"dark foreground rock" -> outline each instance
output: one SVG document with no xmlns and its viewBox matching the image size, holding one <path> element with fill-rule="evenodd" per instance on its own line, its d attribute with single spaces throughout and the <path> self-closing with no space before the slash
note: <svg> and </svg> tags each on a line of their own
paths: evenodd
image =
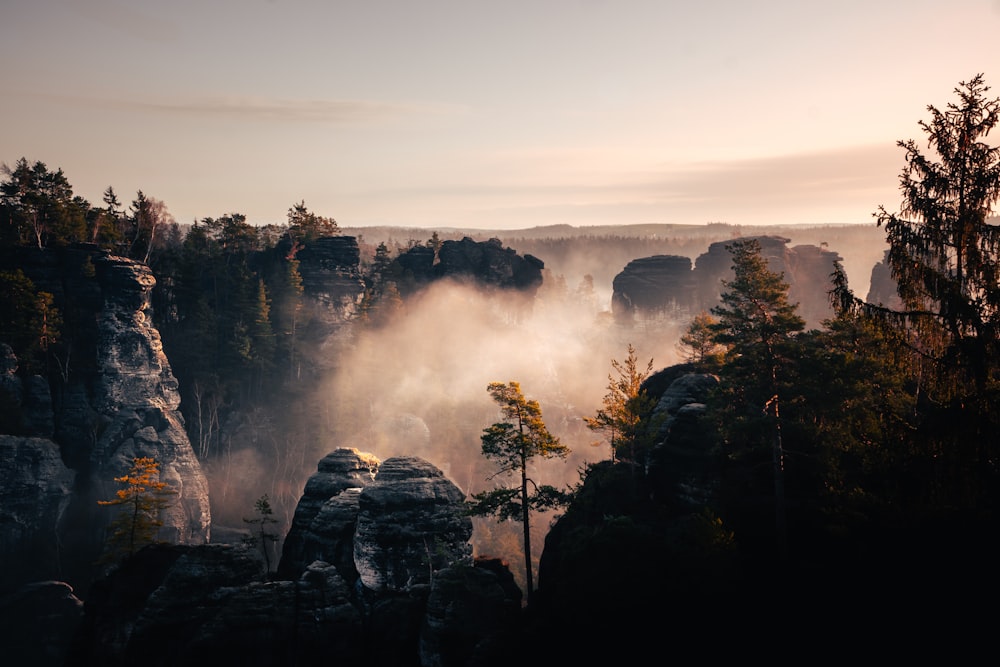
<svg viewBox="0 0 1000 667">
<path fill-rule="evenodd" d="M 338 449 L 323 459 L 307 485 L 296 515 L 298 535 L 282 556 L 281 576 L 266 576 L 261 555 L 251 545 L 151 545 L 93 586 L 68 666 L 141 664 L 155 666 L 239 664 L 243 666 L 337 664 L 417 666 L 466 664 L 488 638 L 516 626 L 521 597 L 509 571 L 490 561 L 479 567 L 471 559 L 471 521 L 464 511 L 464 495 L 434 466 L 416 457 L 393 457 L 383 462 L 352 449 Z M 317 557 L 303 566 L 305 554 Z"/>
</svg>

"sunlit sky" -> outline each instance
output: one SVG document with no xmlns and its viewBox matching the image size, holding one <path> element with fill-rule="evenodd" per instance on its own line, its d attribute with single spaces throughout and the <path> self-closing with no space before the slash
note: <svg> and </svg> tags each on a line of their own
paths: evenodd
<svg viewBox="0 0 1000 667">
<path fill-rule="evenodd" d="M 902 152 L 894 142 L 925 137 L 919 126 L 929 104 L 942 108 L 954 99 L 954 87 L 978 74 L 1000 95 L 1000 0 L 772 0 L 504 0 L 0 0 L 0 161 L 12 166 L 21 156 L 63 170 L 77 193 L 98 206 L 109 184 L 126 203 L 139 191 L 164 202 L 178 223 L 240 212 L 252 223 L 285 222 L 288 209 L 297 202 L 346 226 L 388 225 L 509 229 L 551 224 L 704 223 L 761 224 L 870 222 L 879 205 L 898 210 Z"/>
</svg>

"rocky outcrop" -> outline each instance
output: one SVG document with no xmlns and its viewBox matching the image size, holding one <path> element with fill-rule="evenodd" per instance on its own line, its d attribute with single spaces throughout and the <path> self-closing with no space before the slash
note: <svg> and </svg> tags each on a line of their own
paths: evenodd
<svg viewBox="0 0 1000 667">
<path fill-rule="evenodd" d="M 444 667 L 470 664 L 477 652 L 483 653 L 483 643 L 505 630 L 516 626 L 521 606 L 521 594 L 508 570 L 495 561 L 477 561 L 476 566 L 456 565 L 443 569 L 435 576 L 427 602 L 419 642 L 421 667 Z"/>
<path fill-rule="evenodd" d="M 199 546 L 155 545 L 145 548 L 119 570 L 93 587 L 78 640 L 67 665 L 122 665 L 138 663 L 157 666 L 238 664 L 246 665 L 305 664 L 321 655 L 333 655 L 348 664 L 357 664 L 363 654 L 360 612 L 350 603 L 348 587 L 333 566 L 315 562 L 295 581 L 260 581 L 261 563 L 246 548 L 216 544 Z"/>
<path fill-rule="evenodd" d="M 25 585 L 14 591 L 0 596 L 0 632 L 3 636 L 3 656 L 4 664 L 15 666 L 30 665 L 37 667 L 63 667 L 72 649 L 72 639 L 81 623 L 84 613 L 84 603 L 78 598 L 67 583 L 55 581 L 40 581 Z"/>
<path fill-rule="evenodd" d="M 360 252 L 356 237 L 350 236 L 332 236 L 318 238 L 308 243 L 295 254 L 304 292 L 322 305 L 316 312 L 327 324 L 335 326 L 349 321 L 355 316 L 364 292 L 364 285 L 360 271 Z M 292 250 L 286 243 L 278 247 L 287 254 Z"/>
<path fill-rule="evenodd" d="M 383 462 L 352 449 L 338 449 L 322 459 L 306 488 L 296 515 L 299 546 L 286 548 L 279 570 L 295 574 L 264 580 L 262 562 L 254 549 L 233 545 L 149 545 L 92 588 L 77 644 L 67 665 L 120 665 L 140 663 L 151 666 L 240 664 L 245 666 L 315 664 L 332 659 L 341 664 L 393 665 L 463 665 L 494 636 L 511 630 L 517 623 L 521 596 L 507 567 L 491 562 L 471 562 L 471 521 L 464 513 L 464 495 L 435 466 L 415 457 L 394 457 Z M 323 556 L 327 548 L 340 565 L 318 558 L 300 568 L 304 548 Z M 354 536 L 356 565 L 343 567 L 343 544 Z M 336 520 L 324 520 L 325 513 L 337 514 Z"/>
<path fill-rule="evenodd" d="M 407 250 L 394 260 L 402 277 L 399 285 L 401 293 L 405 295 L 434 281 L 445 279 L 473 282 L 482 288 L 520 291 L 533 296 L 542 282 L 543 261 L 531 255 L 520 256 L 513 248 L 505 248 L 500 240 L 495 238 L 482 242 L 466 237 L 460 240 L 443 240 L 435 258 L 434 249 L 426 246 L 416 246 Z"/>
<path fill-rule="evenodd" d="M 613 280 L 612 312 L 618 322 L 630 322 L 634 319 L 657 319 L 673 309 L 694 313 L 710 309 L 719 304 L 723 289 L 722 280 L 732 280 L 732 257 L 726 247 L 734 241 L 712 243 L 706 252 L 697 258 L 692 270 L 688 258 L 662 255 L 632 260 Z M 798 304 L 798 314 L 806 320 L 808 327 L 814 327 L 833 314 L 827 295 L 832 286 L 830 277 L 834 270 L 834 263 L 842 260 L 838 254 L 827 249 L 811 245 L 787 246 L 789 239 L 775 236 L 752 237 L 760 242 L 762 255 L 767 261 L 771 271 L 784 274 L 784 280 L 789 286 L 789 302 Z"/>
<path fill-rule="evenodd" d="M 869 291 L 866 298 L 868 303 L 889 308 L 897 311 L 902 310 L 902 303 L 897 290 L 897 284 L 891 273 L 891 269 L 888 263 L 888 251 L 886 251 L 883 260 L 872 268 Z"/>
<path fill-rule="evenodd" d="M 694 277 L 690 258 L 668 255 L 656 255 L 632 260 L 613 280 L 612 313 L 619 319 L 631 318 L 637 310 L 649 315 L 665 313 L 676 308 L 690 309 L 695 303 L 693 298 Z"/>
<path fill-rule="evenodd" d="M 709 464 L 712 454 L 710 447 L 712 426 L 704 423 L 702 418 L 706 411 L 710 394 L 719 386 L 719 379 L 715 374 L 699 373 L 682 373 L 671 382 L 659 398 L 651 420 L 657 429 L 656 443 L 649 457 L 648 474 L 659 494 L 671 497 L 678 507 L 685 506 L 694 511 L 709 504 L 717 487 L 717 480 L 705 472 L 712 469 Z"/>
<path fill-rule="evenodd" d="M 38 290 L 50 292 L 63 320 L 58 371 L 44 377 L 10 373 L 10 355 L 5 355 L 3 386 L 14 390 L 4 392 L 22 416 L 22 426 L 30 432 L 48 431 L 48 443 L 32 442 L 33 452 L 45 451 L 52 468 L 58 460 L 74 473 L 70 498 L 58 500 L 63 509 L 38 516 L 58 522 L 38 527 L 36 533 L 46 534 L 73 558 L 60 558 L 63 567 L 43 577 L 68 579 L 78 590 L 89 581 L 114 510 L 96 505 L 98 500 L 113 498 L 118 487 L 114 479 L 127 473 L 134 457 L 152 457 L 160 463 L 160 480 L 168 483 L 177 500 L 163 513 L 160 539 L 181 543 L 201 544 L 209 539 L 210 513 L 207 481 L 183 428 L 178 388 L 151 317 L 151 291 L 156 281 L 147 265 L 109 254 L 90 245 L 51 249 L 6 249 L 0 257 L 3 266 L 22 269 Z M 38 487 L 23 465 L 2 470 L 0 489 L 29 489 Z M 65 488 L 66 472 L 52 470 L 53 478 L 41 483 L 48 488 Z M 3 496 L 4 508 L 24 505 L 29 499 Z M 15 441 L 8 440 L 3 446 L 11 458 Z M 26 442 L 18 441 L 23 455 Z M 17 551 L 20 546 L 4 545 Z"/>
</svg>

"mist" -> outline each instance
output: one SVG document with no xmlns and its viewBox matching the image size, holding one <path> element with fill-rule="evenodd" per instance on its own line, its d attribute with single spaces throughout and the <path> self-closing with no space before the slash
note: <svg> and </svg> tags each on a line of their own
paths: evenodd
<svg viewBox="0 0 1000 667">
<path fill-rule="evenodd" d="M 416 455 L 435 465 L 467 495 L 513 482 L 482 456 L 480 435 L 503 416 L 486 389 L 490 382 L 518 381 L 525 396 L 539 402 L 547 429 L 571 450 L 566 459 L 536 460 L 528 468 L 534 482 L 563 488 L 577 484 L 587 464 L 610 458 L 610 447 L 599 434 L 587 429 L 583 420 L 602 406 L 614 360 L 625 361 L 631 343 L 642 370 L 651 359 L 654 372 L 683 361 L 678 341 L 693 314 L 677 311 L 637 316 L 633 322 L 618 322 L 611 314 L 612 279 L 631 259 L 659 253 L 685 255 L 695 261 L 713 242 L 760 231 L 718 225 L 699 230 L 672 229 L 670 234 L 612 240 L 597 233 L 575 238 L 510 239 L 505 243 L 520 254 L 532 254 L 544 260 L 543 283 L 535 294 L 485 288 L 469 283 L 439 280 L 406 297 L 398 311 L 377 326 L 354 320 L 310 351 L 311 376 L 320 375 L 320 382 L 298 382 L 293 407 L 285 411 L 274 406 L 255 415 L 242 415 L 244 428 L 230 434 L 223 454 L 204 463 L 212 490 L 213 531 L 240 527 L 253 513 L 254 500 L 267 491 L 281 525 L 275 532 L 286 533 L 307 480 L 323 455 L 344 446 L 385 458 Z M 781 229 L 791 243 L 827 244 L 840 254 L 854 290 L 864 297 L 873 265 L 883 257 L 884 237 L 873 227 Z M 475 553 L 513 559 L 521 552 L 519 524 L 498 524 L 490 519 L 476 519 L 473 540 Z M 554 515 L 533 517 L 533 535 L 539 547 Z M 369 229 L 369 245 L 380 239 Z"/>
<path fill-rule="evenodd" d="M 525 396 L 539 401 L 547 428 L 573 451 L 566 460 L 537 462 L 536 482 L 560 484 L 577 479 L 579 466 L 611 456 L 607 446 L 593 446 L 597 436 L 583 425 L 582 416 L 590 416 L 602 405 L 613 358 L 623 360 L 631 342 L 644 362 L 652 357 L 659 368 L 677 360 L 675 327 L 650 332 L 615 325 L 602 303 L 544 289 L 534 298 L 499 291 L 487 292 L 470 285 L 447 281 L 435 283 L 408 301 L 395 319 L 376 329 L 366 329 L 339 353 L 336 369 L 323 386 L 319 400 L 325 404 L 338 445 L 368 451 L 381 458 L 411 454 L 432 462 L 468 494 L 484 489 L 490 470 L 480 453 L 480 435 L 486 427 L 502 418 L 486 388 L 490 382 L 518 381 Z"/>
</svg>

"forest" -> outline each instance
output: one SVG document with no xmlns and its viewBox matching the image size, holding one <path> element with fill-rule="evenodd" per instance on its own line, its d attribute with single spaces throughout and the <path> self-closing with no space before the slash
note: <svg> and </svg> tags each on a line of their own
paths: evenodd
<svg viewBox="0 0 1000 667">
<path fill-rule="evenodd" d="M 399 256 L 414 246 L 437 251 L 454 230 L 429 231 L 426 238 L 369 239 L 358 229 L 360 294 L 349 326 L 330 326 L 322 306 L 304 292 L 298 256 L 320 239 L 344 234 L 336 220 L 293 202 L 284 223 L 256 227 L 236 212 L 183 225 L 172 219 L 165 203 L 139 191 L 127 206 L 109 186 L 100 206 L 75 195 L 66 173 L 23 157 L 4 169 L 0 190 L 0 245 L 52 248 L 85 242 L 150 265 L 156 279 L 152 312 L 180 390 L 187 433 L 212 485 L 213 522 L 238 527 L 264 493 L 272 500 L 277 521 L 286 529 L 305 481 L 320 457 L 335 446 L 352 446 L 384 456 L 409 447 L 433 459 L 469 494 L 484 490 L 491 471 L 479 452 L 480 435 L 496 416 L 487 394 L 487 382 L 516 380 L 541 401 L 546 424 L 573 452 L 546 481 L 574 490 L 585 507 L 584 482 L 604 474 L 624 491 L 616 515 L 649 518 L 673 510 L 650 498 L 656 446 L 653 408 L 669 377 L 692 372 L 719 378 L 702 415 L 699 447 L 713 480 L 704 515 L 713 529 L 695 549 L 736 548 L 743 567 L 760 575 L 808 579 L 836 570 L 836 580 L 922 577 L 921 587 L 995 587 L 1000 464 L 1000 228 L 993 217 L 1000 192 L 1000 149 L 986 142 L 1000 115 L 1000 102 L 978 76 L 955 89 L 957 100 L 943 109 L 929 108 L 925 142 L 902 141 L 901 210 L 877 209 L 875 216 L 899 299 L 894 304 L 870 303 L 853 290 L 840 263 L 831 276 L 828 297 L 836 313 L 819 328 L 806 329 L 782 275 L 771 270 L 749 235 L 718 227 L 712 232 L 730 238 L 733 269 L 717 307 L 623 330 L 607 320 L 604 296 L 616 265 L 571 281 L 547 269 L 528 324 L 500 297 L 465 291 L 413 291 Z M 18 372 L 58 379 L 69 361 L 59 306 L 22 274 L 0 266 L 0 335 L 20 360 Z M 518 529 L 479 519 L 478 549 L 516 561 L 523 552 Z M 518 252 L 535 254 L 550 267 L 545 253 L 570 253 L 575 239 L 530 239 L 524 233 Z M 602 229 L 576 246 L 623 247 L 634 257 L 649 254 L 650 240 L 612 239 Z M 679 230 L 662 251 L 688 255 L 703 247 Z M 552 513 L 533 526 L 537 560 Z M 470 327 L 454 311 L 472 311 L 483 326 Z M 17 433 L 17 421 L 5 410 L 3 431 Z"/>
</svg>

